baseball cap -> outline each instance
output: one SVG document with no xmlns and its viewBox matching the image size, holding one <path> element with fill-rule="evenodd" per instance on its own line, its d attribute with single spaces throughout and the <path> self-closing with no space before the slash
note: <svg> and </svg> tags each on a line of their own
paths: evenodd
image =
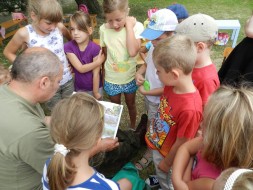
<svg viewBox="0 0 253 190">
<path fill-rule="evenodd" d="M 211 16 L 204 14 L 199 13 L 191 16 L 181 22 L 176 28 L 176 34 L 180 34 L 185 35 L 189 37 L 195 42 L 203 42 L 211 40 L 215 40 L 217 39 L 218 31 L 218 27 L 215 21 Z"/>
<path fill-rule="evenodd" d="M 188 11 L 186 9 L 183 5 L 179 4 L 173 4 L 167 7 L 167 9 L 169 9 L 175 13 L 177 17 L 178 20 L 183 19 L 185 19 L 189 17 Z"/>
<path fill-rule="evenodd" d="M 152 14 L 150 21 L 147 27 L 141 34 L 142 37 L 147 39 L 149 40 L 153 40 L 159 37 L 166 31 L 174 31 L 178 23 L 177 17 L 176 16 L 171 10 L 167 9 L 161 9 Z"/>
</svg>

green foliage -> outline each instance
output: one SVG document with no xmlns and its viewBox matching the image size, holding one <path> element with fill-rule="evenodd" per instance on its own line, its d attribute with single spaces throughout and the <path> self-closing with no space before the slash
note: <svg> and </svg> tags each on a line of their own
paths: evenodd
<svg viewBox="0 0 253 190">
<path fill-rule="evenodd" d="M 10 13 L 15 11 L 17 9 L 22 9 L 20 10 L 25 11 L 27 3 L 27 0 L 7 0 L 9 1 L 4 0 L 0 0 L 0 12 L 4 12 L 6 11 Z"/>
</svg>

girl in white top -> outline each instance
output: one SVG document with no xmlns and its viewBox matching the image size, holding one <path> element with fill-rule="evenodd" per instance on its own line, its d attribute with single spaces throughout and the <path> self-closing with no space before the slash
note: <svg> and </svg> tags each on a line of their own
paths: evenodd
<svg viewBox="0 0 253 190">
<path fill-rule="evenodd" d="M 62 23 L 63 14 L 61 6 L 57 0 L 29 0 L 29 4 L 28 7 L 31 19 L 31 24 L 19 29 L 10 41 L 6 47 L 3 52 L 6 57 L 11 63 L 15 60 L 17 52 L 22 49 L 28 47 L 44 47 L 56 54 L 62 63 L 64 68 L 63 77 L 60 83 L 60 87 L 56 94 L 47 104 L 48 108 L 51 110 L 52 108 L 59 100 L 72 94 L 74 89 L 73 85 L 72 76 L 70 71 L 68 62 L 64 52 L 63 43 L 63 36 L 69 40 L 71 39 L 70 33 Z M 36 60 L 34 60 L 34 64 L 36 64 Z"/>
</svg>

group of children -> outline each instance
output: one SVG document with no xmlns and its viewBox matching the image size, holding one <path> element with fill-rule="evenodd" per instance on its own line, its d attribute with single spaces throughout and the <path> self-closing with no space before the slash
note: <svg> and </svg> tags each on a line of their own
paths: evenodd
<svg viewBox="0 0 253 190">
<path fill-rule="evenodd" d="M 51 110 L 59 100 L 72 95 L 73 91 L 84 91 L 96 98 L 78 93 L 56 105 L 53 112 L 51 124 L 51 135 L 56 144 L 55 153 L 46 163 L 42 181 L 45 189 L 64 189 L 69 186 L 73 188 L 122 189 L 131 189 L 132 185 L 129 181 L 124 179 L 117 183 L 106 179 L 89 166 L 88 160 L 92 154 L 92 148 L 97 144 L 101 137 L 103 120 L 103 109 L 96 100 L 102 99 L 104 89 L 112 102 L 120 104 L 123 92 L 130 116 L 130 128 L 135 129 L 136 123 L 136 111 L 135 98 L 137 88 L 145 97 L 145 103 L 148 113 L 148 124 L 145 138 L 148 148 L 147 154 L 151 154 L 161 189 L 222 189 L 222 176 L 215 181 L 222 171 L 231 167 L 251 168 L 253 152 L 250 146 L 252 142 L 251 134 L 252 130 L 253 90 L 243 87 L 239 88 L 221 87 L 215 66 L 212 61 L 210 55 L 211 48 L 215 41 L 218 33 L 218 28 L 214 19 L 206 14 L 196 14 L 178 21 L 177 15 L 170 9 L 160 9 L 152 15 L 147 27 L 143 32 L 143 25 L 133 17 L 129 16 L 128 0 L 103 0 L 103 6 L 106 22 L 100 28 L 100 47 L 91 40 L 93 30 L 89 16 L 81 11 L 76 11 L 70 18 L 70 33 L 62 23 L 62 9 L 58 1 L 54 0 L 49 1 L 29 0 L 29 10 L 32 23 L 23 28 L 19 29 L 4 50 L 4 54 L 10 62 L 14 61 L 17 52 L 27 47 L 41 46 L 49 49 L 57 55 L 61 61 L 64 69 L 60 87 L 53 99 L 48 102 L 48 106 Z M 144 64 L 136 71 L 136 58 L 141 46 L 141 37 L 151 41 Z M 233 174 L 253 176 L 251 170 L 236 170 Z M 69 117 L 77 117 L 76 124 L 69 124 Z M 142 168 L 142 160 L 135 164 L 137 168 Z M 98 183 L 88 180 L 92 177 L 100 182 Z M 73 83 L 71 68 L 75 75 Z M 64 45 L 63 37 L 69 40 Z M 103 64 L 104 73 L 100 70 Z M 145 84 L 149 84 L 149 88 L 145 88 Z M 68 62 L 72 65 L 70 69 Z M 231 183 L 235 181 L 234 177 Z"/>
</svg>

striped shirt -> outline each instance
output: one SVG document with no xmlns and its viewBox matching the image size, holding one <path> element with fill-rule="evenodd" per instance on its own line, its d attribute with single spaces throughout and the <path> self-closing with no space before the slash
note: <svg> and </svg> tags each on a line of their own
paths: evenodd
<svg viewBox="0 0 253 190">
<path fill-rule="evenodd" d="M 95 171 L 93 175 L 87 180 L 80 184 L 68 187 L 67 190 L 106 190 L 120 190 L 120 189 L 119 185 L 115 182 L 111 180 L 104 177 L 104 175 L 99 173 L 95 170 L 93 171 Z M 43 172 L 42 182 L 43 184 L 43 190 L 49 190 L 49 186 L 47 176 L 47 168 L 49 164 L 50 160 L 51 159 L 48 159 L 44 167 Z"/>
</svg>

